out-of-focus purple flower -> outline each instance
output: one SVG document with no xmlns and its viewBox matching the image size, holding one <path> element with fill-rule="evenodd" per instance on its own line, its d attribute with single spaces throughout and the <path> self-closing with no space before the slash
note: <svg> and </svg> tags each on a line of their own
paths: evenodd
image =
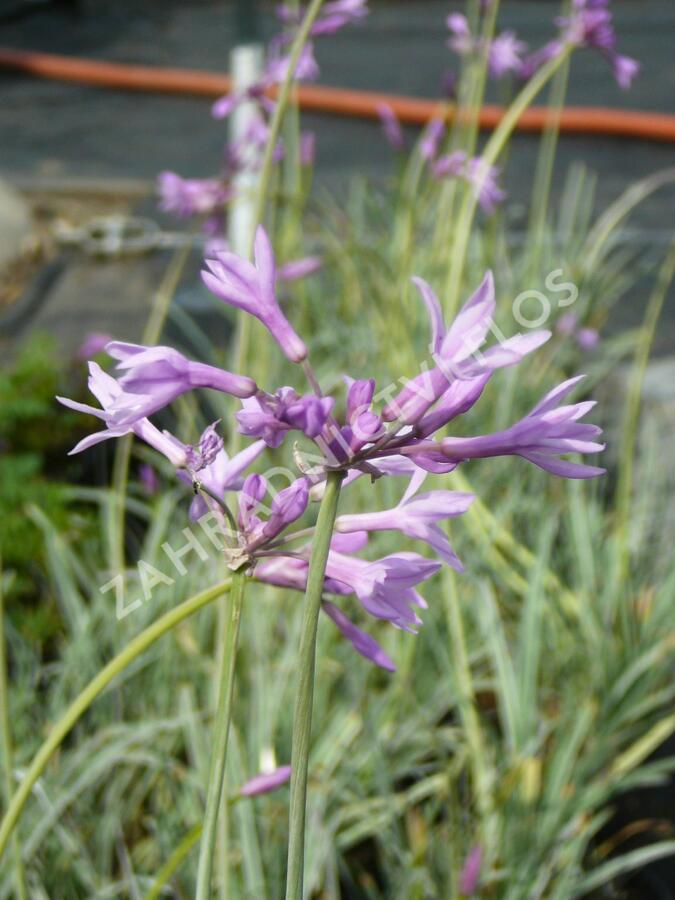
<svg viewBox="0 0 675 900">
<path fill-rule="evenodd" d="M 322 266 L 323 262 L 320 256 L 309 256 L 283 264 L 277 270 L 277 282 L 292 282 L 303 278 L 318 271 Z"/>
<path fill-rule="evenodd" d="M 555 328 L 557 333 L 565 335 L 573 335 L 577 329 L 578 323 L 578 315 L 570 310 L 561 316 L 556 323 Z"/>
<path fill-rule="evenodd" d="M 461 13 L 456 12 L 448 15 L 446 22 L 447 27 L 452 34 L 448 41 L 448 46 L 460 55 L 465 55 L 473 51 L 476 45 L 471 33 L 468 21 L 465 15 Z"/>
<path fill-rule="evenodd" d="M 324 601 L 321 607 L 336 625 L 342 634 L 352 645 L 357 652 L 378 666 L 392 672 L 396 671 L 396 666 L 390 658 L 374 639 L 355 625 L 337 606 L 329 601 Z"/>
<path fill-rule="evenodd" d="M 481 352 L 492 322 L 495 308 L 494 281 L 489 271 L 480 286 L 464 305 L 450 327 L 446 329 L 439 301 L 430 286 L 420 278 L 413 279 L 427 308 L 431 325 L 432 336 L 430 348 L 436 367 L 409 381 L 399 394 L 383 409 L 383 418 L 388 421 L 399 420 L 406 424 L 415 424 L 445 393 L 454 381 L 472 379 L 499 368 L 519 363 L 525 355 L 542 345 L 551 336 L 549 331 L 534 331 L 526 335 L 518 335 Z"/>
<path fill-rule="evenodd" d="M 465 570 L 450 544 L 446 535 L 436 522 L 462 515 L 469 507 L 475 498 L 472 494 L 440 490 L 414 496 L 405 496 L 396 508 L 360 514 L 342 515 L 337 519 L 335 527 L 337 531 L 345 533 L 367 531 L 398 530 L 410 538 L 427 542 L 443 561 L 458 571 Z"/>
<path fill-rule="evenodd" d="M 501 33 L 490 42 L 488 53 L 488 63 L 490 75 L 498 79 L 511 72 L 519 72 L 522 64 L 521 56 L 527 51 L 527 44 L 518 39 L 514 31 L 508 30 Z"/>
<path fill-rule="evenodd" d="M 580 328 L 577 333 L 576 339 L 580 349 L 587 351 L 594 349 L 598 346 L 600 338 L 597 330 L 590 328 Z"/>
<path fill-rule="evenodd" d="M 595 348 L 599 342 L 599 335 L 596 329 L 582 327 L 578 327 L 578 315 L 571 311 L 562 315 L 558 320 L 556 324 L 556 331 L 560 334 L 568 336 L 573 335 L 580 349 L 587 351 Z"/>
<path fill-rule="evenodd" d="M 280 308 L 275 295 L 276 270 L 273 250 L 265 230 L 259 225 L 255 240 L 255 265 L 232 253 L 225 252 L 205 261 L 209 271 L 202 270 L 202 278 L 207 287 L 218 297 L 231 305 L 256 317 L 266 326 L 291 362 L 302 362 L 307 356 L 307 347 L 293 329 Z"/>
<path fill-rule="evenodd" d="M 506 193 L 498 184 L 499 169 L 495 166 L 488 165 L 482 157 L 478 156 L 468 161 L 466 176 L 473 189 L 478 202 L 483 210 L 488 214 L 494 213 L 495 208 L 505 199 Z"/>
<path fill-rule="evenodd" d="M 234 456 L 230 458 L 223 447 L 207 465 L 199 471 L 199 482 L 213 494 L 222 498 L 226 492 L 242 489 L 243 481 L 243 473 L 265 449 L 267 445 L 262 441 L 257 441 Z M 189 516 L 192 521 L 196 521 L 209 511 L 205 498 L 200 494 L 196 494 L 193 498 L 190 508 Z M 186 474 L 182 479 L 187 483 L 192 483 Z"/>
<path fill-rule="evenodd" d="M 470 851 L 465 861 L 460 874 L 458 883 L 459 891 L 462 895 L 469 897 L 476 892 L 479 883 L 482 863 L 482 849 L 479 845 L 475 845 Z"/>
<path fill-rule="evenodd" d="M 311 28 L 310 35 L 315 36 L 332 34 L 349 24 L 356 24 L 368 15 L 367 0 L 328 0 L 323 6 L 317 19 Z M 284 24 L 294 26 L 300 24 L 305 14 L 304 10 L 295 10 L 285 4 L 276 7 L 276 15 Z"/>
<path fill-rule="evenodd" d="M 111 413 L 111 407 L 125 395 L 117 381 L 102 370 L 100 366 L 94 362 L 90 362 L 88 386 L 101 405 L 100 409 L 59 396 L 55 398 L 63 405 L 76 411 L 94 415 L 105 423 L 106 429 L 85 437 L 68 454 L 72 455 L 81 452 L 102 441 L 132 433 L 163 454 L 177 468 L 184 468 L 188 465 L 187 448 L 167 432 L 160 432 L 148 419 L 139 419 L 128 425 L 120 425 L 114 422 Z"/>
<path fill-rule="evenodd" d="M 594 400 L 563 406 L 557 406 L 584 376 L 580 376 L 566 381 L 547 394 L 524 419 L 507 429 L 490 435 L 465 438 L 446 438 L 441 441 L 441 450 L 446 457 L 456 462 L 470 459 L 509 455 L 518 455 L 553 474 L 570 478 L 589 478 L 605 473 L 603 468 L 570 462 L 559 458 L 559 454 L 576 453 L 592 453 L 602 451 L 605 445 L 593 440 L 602 433 L 600 427 L 578 422 L 595 404 Z"/>
<path fill-rule="evenodd" d="M 421 622 L 413 608 L 426 608 L 426 603 L 413 587 L 433 576 L 439 569 L 441 564 L 414 553 L 403 552 L 387 556 L 373 562 L 369 562 L 339 553 L 330 550 L 326 571 L 328 577 L 347 586 L 355 593 L 367 612 L 375 617 L 390 621 L 401 629 L 413 632 Z"/>
<path fill-rule="evenodd" d="M 620 55 L 615 48 L 617 42 L 609 0 L 574 0 L 570 15 L 566 17 L 560 17 L 555 20 L 561 31 L 561 37 L 550 42 L 524 60 L 520 71 L 521 77 L 528 78 L 542 65 L 562 51 L 567 45 L 584 46 L 598 50 L 610 64 L 619 87 L 627 90 L 640 69 L 640 64 L 632 58 Z"/>
<path fill-rule="evenodd" d="M 614 54 L 611 59 L 612 67 L 615 79 L 621 89 L 626 90 L 630 88 L 635 77 L 639 74 L 641 66 L 637 60 L 620 54 Z"/>
<path fill-rule="evenodd" d="M 112 340 L 112 336 L 102 332 L 90 332 L 86 336 L 78 349 L 76 354 L 78 359 L 82 360 L 86 360 L 102 352 L 107 344 Z"/>
<path fill-rule="evenodd" d="M 565 47 L 564 41 L 556 39 L 547 43 L 524 58 L 517 73 L 520 79 L 527 80 L 540 68 L 563 51 Z"/>
<path fill-rule="evenodd" d="M 282 43 L 274 43 L 270 45 L 265 76 L 265 85 L 279 84 L 286 79 L 291 63 L 290 55 L 282 53 Z M 293 73 L 294 81 L 313 81 L 319 76 L 319 67 L 314 57 L 313 46 L 310 42 L 303 47 Z"/>
<path fill-rule="evenodd" d="M 170 403 L 182 394 L 195 388 L 210 388 L 241 398 L 252 396 L 257 390 L 256 382 L 245 376 L 239 376 L 206 364 L 189 361 L 179 352 L 169 347 L 158 346 L 152 347 L 113 341 L 106 345 L 106 352 L 119 362 L 117 368 L 123 372 L 119 382 L 124 393 L 111 406 L 112 420 L 120 425 L 130 424 L 135 420 L 147 417 Z"/>
<path fill-rule="evenodd" d="M 405 144 L 403 132 L 399 121 L 393 109 L 389 104 L 383 102 L 377 104 L 376 111 L 381 123 L 383 131 L 387 140 L 395 148 L 400 150 Z"/>
<path fill-rule="evenodd" d="M 457 150 L 439 157 L 435 160 L 431 162 L 431 169 L 434 177 L 439 179 L 447 177 L 459 177 L 463 175 L 466 170 L 467 158 L 465 151 Z"/>
<path fill-rule="evenodd" d="M 172 213 L 182 218 L 188 218 L 195 215 L 208 215 L 219 209 L 231 199 L 231 191 L 219 179 L 185 179 L 172 171 L 164 171 L 158 176 L 157 187 L 160 203 L 160 207 L 163 211 Z"/>
<path fill-rule="evenodd" d="M 503 32 L 493 39 L 487 48 L 488 68 L 490 75 L 498 79 L 511 72 L 518 72 L 522 64 L 521 59 L 522 54 L 527 50 L 527 45 L 522 41 L 518 39 L 514 31 L 510 30 Z M 485 47 L 485 43 L 478 37 L 471 34 L 468 21 L 462 13 L 452 13 L 446 20 L 447 26 L 451 33 L 448 46 L 462 56 L 481 51 Z"/>
<path fill-rule="evenodd" d="M 433 176 L 438 179 L 449 177 L 462 178 L 470 184 L 481 207 L 487 214 L 493 213 L 496 206 L 504 200 L 507 195 L 498 184 L 499 168 L 485 164 L 483 158 L 479 156 L 469 159 L 463 151 L 457 150 L 429 161 Z"/>
<path fill-rule="evenodd" d="M 160 483 L 155 469 L 150 465 L 144 462 L 139 468 L 139 480 L 146 494 L 152 496 L 158 492 Z"/>
<path fill-rule="evenodd" d="M 316 137 L 314 132 L 308 131 L 303 131 L 300 136 L 299 151 L 300 164 L 304 166 L 309 166 L 313 164 L 315 160 L 316 150 Z"/>
<path fill-rule="evenodd" d="M 446 126 L 443 120 L 439 119 L 432 119 L 428 124 L 420 140 L 419 147 L 420 154 L 424 160 L 430 161 L 435 158 L 438 154 L 440 143 L 444 135 Z"/>
<path fill-rule="evenodd" d="M 244 797 L 252 797 L 271 792 L 277 789 L 289 781 L 292 771 L 290 764 L 279 767 L 270 773 L 262 773 L 248 780 L 240 789 L 239 794 Z"/>
<path fill-rule="evenodd" d="M 294 430 L 300 431 L 310 438 L 316 438 L 321 432 L 330 414 L 334 404 L 334 399 L 329 397 L 320 398 L 312 394 L 300 396 L 291 387 L 282 387 L 273 395 L 261 394 L 243 401 L 243 409 L 236 414 L 239 432 L 249 437 L 260 437 L 270 447 L 275 448 L 281 444 L 287 432 Z"/>
</svg>

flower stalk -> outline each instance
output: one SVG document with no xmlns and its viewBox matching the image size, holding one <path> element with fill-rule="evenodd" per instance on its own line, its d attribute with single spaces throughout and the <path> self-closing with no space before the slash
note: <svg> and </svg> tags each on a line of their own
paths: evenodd
<svg viewBox="0 0 675 900">
<path fill-rule="evenodd" d="M 548 82 L 566 61 L 574 48 L 570 43 L 564 45 L 561 51 L 540 68 L 522 89 L 508 109 L 485 146 L 482 158 L 485 168 L 494 166 L 524 111 L 528 108 Z M 452 316 L 456 311 L 459 299 L 466 257 L 473 219 L 478 201 L 474 192 L 466 190 L 455 229 L 455 238 L 448 268 L 446 298 L 448 315 Z"/>
<path fill-rule="evenodd" d="M 196 900 L 207 900 L 211 895 L 211 885 L 214 853 L 216 843 L 218 815 L 221 807 L 232 706 L 235 666 L 241 615 L 246 583 L 246 573 L 242 570 L 233 573 L 230 594 L 230 611 L 225 638 L 225 644 L 220 659 L 218 676 L 219 692 L 210 763 L 206 809 L 200 849 L 197 878 Z"/>
<path fill-rule="evenodd" d="M 298 659 L 299 675 L 295 704 L 292 742 L 288 857 L 286 891 L 286 900 L 302 900 L 303 890 L 307 782 L 315 667 L 316 638 L 326 567 L 337 509 L 343 472 L 330 472 L 327 477 L 327 485 L 318 516 L 309 569 Z"/>
</svg>

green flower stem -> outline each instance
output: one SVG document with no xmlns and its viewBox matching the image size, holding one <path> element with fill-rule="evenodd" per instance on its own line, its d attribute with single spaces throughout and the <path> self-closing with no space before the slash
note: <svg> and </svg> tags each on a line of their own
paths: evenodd
<svg viewBox="0 0 675 900">
<path fill-rule="evenodd" d="M 343 476 L 343 472 L 330 472 L 327 477 L 326 490 L 320 507 L 310 561 L 298 659 L 299 674 L 294 713 L 291 761 L 292 771 L 290 789 L 289 837 L 286 891 L 286 900 L 302 900 L 303 890 L 307 782 L 315 666 L 317 628 L 327 561 Z"/>
<path fill-rule="evenodd" d="M 7 683 L 7 662 L 5 654 L 4 617 L 4 594 L 2 584 L 2 570 L 0 566 L 0 740 L 3 764 L 3 772 L 5 792 L 5 802 L 9 804 L 12 793 L 12 748 Z M 17 900 L 28 900 L 24 867 L 19 836 L 15 835 L 13 843 L 13 857 L 15 881 L 15 889 Z"/>
<path fill-rule="evenodd" d="M 284 80 L 277 94 L 275 108 L 270 122 L 268 139 L 263 156 L 257 187 L 253 221 L 257 224 L 262 222 L 272 174 L 274 149 L 280 136 L 285 113 L 292 96 L 294 74 L 303 48 L 309 37 L 310 32 L 323 4 L 324 0 L 313 0 L 307 11 L 291 46 L 288 69 Z M 245 371 L 251 337 L 251 316 L 243 313 L 239 319 L 239 324 L 234 371 Z M 253 243 L 255 234 L 251 234 L 250 259 L 253 254 Z"/>
<path fill-rule="evenodd" d="M 547 62 L 525 85 L 506 112 L 485 146 L 482 156 L 485 167 L 493 166 L 496 162 L 513 132 L 520 118 L 547 83 L 565 62 L 574 48 L 568 43 L 559 54 Z M 474 191 L 465 191 L 455 231 L 456 235 L 451 256 L 446 287 L 446 299 L 448 316 L 452 317 L 457 309 L 473 219 L 478 201 Z"/>
<path fill-rule="evenodd" d="M 34 786 L 45 770 L 51 757 L 81 717 L 112 680 L 157 640 L 185 619 L 223 594 L 230 590 L 230 581 L 217 584 L 195 595 L 169 611 L 138 635 L 102 669 L 78 696 L 57 722 L 35 756 L 18 789 L 11 799 L 0 827 L 0 860 L 8 841 Z"/>
<path fill-rule="evenodd" d="M 219 688 L 218 702 L 211 755 L 206 808 L 200 850 L 197 878 L 196 900 L 208 900 L 211 896 L 211 885 L 214 853 L 217 833 L 217 825 L 223 791 L 232 704 L 236 658 L 241 615 L 247 576 L 243 570 L 233 573 L 230 591 L 230 612 L 223 650 L 220 658 L 218 678 Z"/>
<path fill-rule="evenodd" d="M 561 118 L 566 98 L 569 76 L 570 60 L 569 55 L 564 64 L 557 73 L 552 83 L 548 119 L 541 141 L 532 192 L 531 208 L 528 229 L 532 255 L 530 270 L 532 279 L 537 277 L 543 245 L 553 172 L 559 135 Z"/>
<path fill-rule="evenodd" d="M 159 870 L 151 887 L 145 896 L 144 900 L 156 900 L 161 897 L 163 889 L 182 864 L 199 840 L 203 830 L 202 824 L 198 823 L 190 829 L 182 840 Z"/>
</svg>

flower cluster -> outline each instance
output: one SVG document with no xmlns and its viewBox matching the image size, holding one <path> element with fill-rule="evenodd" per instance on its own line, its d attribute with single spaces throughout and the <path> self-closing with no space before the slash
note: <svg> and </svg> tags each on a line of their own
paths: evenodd
<svg viewBox="0 0 675 900">
<path fill-rule="evenodd" d="M 567 45 L 597 49 L 611 64 L 616 81 L 622 89 L 628 89 L 639 70 L 639 64 L 632 58 L 619 54 L 616 49 L 616 37 L 609 0 L 573 0 L 569 16 L 556 18 L 555 22 L 561 31 L 558 37 L 526 56 L 529 47 L 510 30 L 504 31 L 487 43 L 480 37 L 472 33 L 467 18 L 461 13 L 451 13 L 445 22 L 451 34 L 447 45 L 461 56 L 484 53 L 487 57 L 488 71 L 493 78 L 500 78 L 510 74 L 520 79 L 528 79 L 541 65 L 561 53 Z"/>
<path fill-rule="evenodd" d="M 171 170 L 163 172 L 158 176 L 157 186 L 160 208 L 181 218 L 206 217 L 205 230 L 210 237 L 222 238 L 225 209 L 234 195 L 234 181 L 237 173 L 254 173 L 260 166 L 264 148 L 269 138 L 269 121 L 275 107 L 272 92 L 288 75 L 290 59 L 287 49 L 305 14 L 303 9 L 296 10 L 281 4 L 275 11 L 285 30 L 268 43 L 264 71 L 260 79 L 243 90 L 231 92 L 216 100 L 212 108 L 213 118 L 225 119 L 244 101 L 253 105 L 253 112 L 244 133 L 225 147 L 221 172 L 217 177 L 204 179 L 184 178 Z M 333 34 L 346 25 L 360 22 L 368 13 L 366 0 L 332 0 L 324 4 L 318 17 L 310 29 L 310 37 Z M 313 81 L 319 76 L 319 68 L 314 55 L 313 46 L 311 42 L 304 45 L 292 75 L 294 82 Z M 309 166 L 314 162 L 316 136 L 311 132 L 301 132 L 299 146 L 300 165 Z M 274 148 L 274 159 L 279 162 L 286 154 L 281 139 Z"/>
<path fill-rule="evenodd" d="M 589 478 L 604 472 L 600 468 L 561 457 L 602 451 L 598 427 L 580 422 L 594 403 L 561 403 L 581 379 L 570 379 L 545 395 L 524 419 L 497 433 L 462 438 L 438 433 L 475 405 L 496 370 L 516 364 L 550 338 L 549 331 L 535 331 L 486 346 L 495 310 L 495 285 L 489 272 L 450 325 L 445 323 L 439 301 L 428 283 L 419 278 L 413 279 L 429 317 L 431 365 L 402 385 L 377 392 L 375 379 L 348 379 L 345 402 L 323 394 L 309 362 L 309 351 L 278 303 L 276 260 L 267 233 L 260 227 L 256 233 L 254 263 L 224 250 L 213 255 L 201 276 L 216 298 L 262 321 L 290 362 L 300 364 L 310 386 L 304 395 L 288 385 L 269 394 L 246 376 L 190 360 L 170 347 L 147 347 L 112 341 L 105 348 L 118 365 L 117 380 L 91 361 L 89 386 L 101 409 L 59 398 L 68 407 L 100 417 L 106 428 L 85 438 L 72 450 L 73 454 L 106 439 L 132 433 L 164 455 L 195 493 L 190 510 L 192 520 L 207 514 L 216 518 L 224 539 L 223 551 L 231 569 L 249 571 L 259 581 L 304 591 L 308 575 L 312 528 L 288 531 L 323 494 L 329 472 L 341 472 L 344 486 L 361 477 L 405 477 L 409 483 L 395 508 L 338 515 L 327 562 L 323 593 L 336 599 L 352 594 L 369 614 L 408 631 L 415 631 L 426 603 L 416 588 L 446 564 L 459 572 L 464 568 L 440 524 L 463 514 L 475 498 L 470 494 L 442 489 L 419 492 L 429 474 L 447 474 L 468 459 L 516 455 L 551 473 L 568 478 Z M 208 427 L 195 445 L 186 445 L 148 419 L 185 392 L 197 388 L 214 390 L 241 399 L 243 409 L 235 416 L 240 434 L 256 440 L 230 459 L 215 422 Z M 278 493 L 262 475 L 245 473 L 267 448 L 277 448 L 293 433 L 296 437 L 293 456 L 299 473 Z M 334 600 L 325 600 L 324 611 L 358 652 L 386 670 L 395 665 L 373 639 L 355 625 Z M 372 532 L 395 531 L 425 546 L 435 558 L 405 550 L 373 560 L 361 556 Z M 237 511 L 233 513 L 225 496 L 236 495 Z M 303 440 L 315 445 L 311 455 L 301 447 Z"/>
<path fill-rule="evenodd" d="M 527 45 L 516 36 L 515 32 L 508 30 L 501 33 L 485 46 L 484 42 L 478 37 L 472 34 L 466 16 L 460 13 L 452 13 L 447 18 L 446 23 L 451 35 L 447 45 L 457 53 L 463 56 L 475 53 L 487 52 L 488 72 L 493 78 L 500 78 L 508 74 L 519 74 L 522 64 L 522 55 L 527 51 Z"/>
<path fill-rule="evenodd" d="M 560 53 L 567 45 L 595 49 L 609 62 L 618 86 L 624 90 L 630 87 L 640 68 L 639 62 L 630 57 L 619 54 L 616 48 L 617 41 L 610 4 L 610 0 L 573 0 L 570 16 L 557 18 L 556 23 L 560 29 L 560 35 L 524 59 L 520 73 L 521 77 L 528 78 L 543 64 Z"/>
</svg>

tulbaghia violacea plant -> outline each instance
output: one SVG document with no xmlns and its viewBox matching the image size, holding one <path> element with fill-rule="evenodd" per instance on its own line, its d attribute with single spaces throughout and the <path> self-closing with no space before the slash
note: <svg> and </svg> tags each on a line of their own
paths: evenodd
<svg viewBox="0 0 675 900">
<path fill-rule="evenodd" d="M 216 298 L 262 321 L 285 355 L 308 379 L 305 393 L 287 385 L 268 392 L 246 376 L 190 360 L 172 348 L 110 342 L 105 348 L 117 364 L 117 380 L 91 361 L 89 386 L 101 409 L 59 398 L 66 406 L 100 417 L 107 428 L 81 440 L 73 453 L 106 439 L 133 433 L 165 456 L 195 493 L 189 517 L 214 516 L 223 537 L 222 552 L 237 584 L 240 598 L 249 578 L 308 594 L 300 666 L 312 668 L 317 619 L 322 608 L 355 650 L 379 667 L 392 671 L 396 666 L 384 650 L 341 609 L 345 597 L 353 596 L 368 615 L 415 633 L 427 604 L 417 589 L 445 564 L 460 572 L 464 569 L 440 523 L 464 514 L 474 496 L 441 488 L 419 492 L 428 475 L 446 475 L 467 460 L 514 454 L 554 474 L 570 478 L 589 478 L 603 473 L 601 468 L 563 459 L 564 455 L 599 452 L 598 428 L 580 421 L 593 406 L 592 401 L 560 405 L 580 380 L 572 378 L 547 393 L 526 418 L 491 436 L 454 437 L 445 430 L 474 406 L 497 369 L 515 365 L 550 338 L 549 331 L 535 331 L 486 345 L 495 309 L 494 279 L 489 272 L 449 325 L 430 285 L 420 278 L 413 279 L 429 317 L 431 363 L 399 389 L 377 391 L 373 378 L 347 379 L 346 399 L 324 395 L 309 362 L 309 347 L 297 333 L 278 301 L 278 269 L 270 240 L 261 226 L 256 233 L 254 263 L 227 251 L 214 252 L 201 276 Z M 212 389 L 241 399 L 242 407 L 235 417 L 236 428 L 253 442 L 230 459 L 215 422 L 208 427 L 196 445 L 187 445 L 148 419 L 189 389 Z M 293 762 L 289 878 L 297 883 L 304 804 L 311 685 L 299 693 Z M 409 483 L 396 508 L 336 515 L 340 488 L 364 476 L 370 479 L 404 477 Z M 245 474 L 267 448 L 276 448 L 291 439 L 297 474 L 288 486 L 274 494 L 262 473 Z M 399 551 L 374 559 L 363 556 L 372 533 L 385 530 L 399 532 L 406 540 Z M 291 530 L 314 500 L 321 504 L 316 526 Z M 210 868 L 205 861 L 201 883 L 210 883 Z M 411 540 L 432 557 L 408 549 Z M 207 808 L 208 827 L 215 813 Z"/>
</svg>

